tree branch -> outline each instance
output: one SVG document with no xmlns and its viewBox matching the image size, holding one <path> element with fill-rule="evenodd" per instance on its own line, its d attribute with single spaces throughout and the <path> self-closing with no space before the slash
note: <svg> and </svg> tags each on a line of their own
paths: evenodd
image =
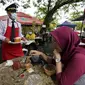
<svg viewBox="0 0 85 85">
<path fill-rule="evenodd" d="M 67 4 L 71 4 L 76 2 L 80 2 L 84 0 L 67 0 L 63 1 L 61 0 L 57 0 L 54 7 L 48 12 L 45 18 L 44 23 L 45 24 L 48 26 L 49 23 L 51 22 L 53 18 L 52 17 L 55 13 L 57 10 L 58 9 L 63 6 Z"/>
</svg>

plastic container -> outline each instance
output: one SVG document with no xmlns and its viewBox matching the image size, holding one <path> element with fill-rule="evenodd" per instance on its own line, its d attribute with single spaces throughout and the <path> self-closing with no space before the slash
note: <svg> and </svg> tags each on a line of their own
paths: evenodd
<svg viewBox="0 0 85 85">
<path fill-rule="evenodd" d="M 55 74 L 56 70 L 55 69 L 55 65 L 51 64 L 46 64 L 43 66 L 45 73 L 49 76 L 53 76 L 51 75 Z"/>
<path fill-rule="evenodd" d="M 12 66 L 13 70 L 17 70 L 21 68 L 21 64 L 20 61 L 13 61 L 13 65 Z"/>
</svg>

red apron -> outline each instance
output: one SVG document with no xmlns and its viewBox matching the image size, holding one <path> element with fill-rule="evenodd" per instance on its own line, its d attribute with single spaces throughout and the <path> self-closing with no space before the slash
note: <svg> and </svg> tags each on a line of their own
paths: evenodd
<svg viewBox="0 0 85 85">
<path fill-rule="evenodd" d="M 10 44 L 3 42 L 2 45 L 2 59 L 4 60 L 8 60 L 19 57 L 24 56 L 24 54 L 22 50 L 22 45 L 20 44 Z M 8 21 L 7 23 L 7 28 L 5 33 L 4 36 L 10 39 L 11 33 L 11 28 L 12 27 L 8 26 Z M 18 37 L 19 35 L 19 28 L 17 23 L 17 28 L 15 28 L 15 37 Z"/>
</svg>

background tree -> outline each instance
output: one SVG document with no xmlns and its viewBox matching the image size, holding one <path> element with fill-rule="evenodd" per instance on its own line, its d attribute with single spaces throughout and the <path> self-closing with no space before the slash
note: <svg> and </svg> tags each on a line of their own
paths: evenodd
<svg viewBox="0 0 85 85">
<path fill-rule="evenodd" d="M 82 21 L 81 20 L 79 21 L 73 21 L 75 19 L 84 14 L 84 12 L 82 11 L 73 11 L 75 12 L 71 12 L 70 15 L 68 19 L 74 22 L 77 26 L 76 27 L 77 30 L 80 30 L 82 27 Z"/>
<path fill-rule="evenodd" d="M 71 10 L 72 9 L 77 10 L 75 11 L 79 11 L 80 10 L 76 9 L 76 6 L 80 6 L 78 5 L 83 6 L 84 6 L 85 2 L 84 0 L 47 0 L 49 1 L 45 0 L 37 0 L 38 3 L 35 3 L 34 1 L 34 5 L 38 7 L 38 11 L 36 13 L 39 18 L 39 15 L 41 19 L 43 16 L 44 20 L 43 24 L 47 24 L 46 25 L 48 29 L 50 23 L 54 20 L 57 19 L 55 20 L 59 20 L 60 17 L 58 16 L 62 16 L 61 11 L 63 10 L 65 14 Z M 79 2 L 81 3 L 78 3 Z"/>
<path fill-rule="evenodd" d="M 22 5 L 25 9 L 29 7 L 30 7 L 30 2 L 32 2 L 35 7 L 38 7 L 38 11 L 36 12 L 38 17 L 43 18 L 44 22 L 43 20 L 43 25 L 44 23 L 47 27 L 48 29 L 49 27 L 51 22 L 55 21 L 53 20 L 58 20 L 61 18 L 58 16 L 62 16 L 62 11 L 61 13 L 62 9 L 66 15 L 67 11 L 69 13 L 70 10 L 73 9 L 75 10 L 76 8 L 74 7 L 78 6 L 78 5 L 83 7 L 85 4 L 85 0 L 32 0 L 34 1 L 30 0 L 17 0 L 15 1 L 19 1 L 23 4 Z M 7 2 L 11 2 L 15 0 L 1 0 L 0 2 L 4 4 L 3 5 L 7 3 Z M 79 9 L 76 10 L 79 11 Z"/>
</svg>

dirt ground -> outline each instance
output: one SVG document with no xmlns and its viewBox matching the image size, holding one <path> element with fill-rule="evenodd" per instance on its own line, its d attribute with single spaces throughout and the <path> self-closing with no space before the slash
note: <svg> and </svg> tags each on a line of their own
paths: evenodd
<svg viewBox="0 0 85 85">
<path fill-rule="evenodd" d="M 52 77 L 50 77 L 45 74 L 43 69 L 41 65 L 36 65 L 32 67 L 34 71 L 33 73 L 29 73 L 26 71 L 25 70 L 23 74 L 23 71 L 24 69 L 13 70 L 12 67 L 6 67 L 5 64 L 7 62 L 3 62 L 5 63 L 0 64 L 0 85 L 55 85 L 52 79 L 50 78 Z"/>
</svg>

